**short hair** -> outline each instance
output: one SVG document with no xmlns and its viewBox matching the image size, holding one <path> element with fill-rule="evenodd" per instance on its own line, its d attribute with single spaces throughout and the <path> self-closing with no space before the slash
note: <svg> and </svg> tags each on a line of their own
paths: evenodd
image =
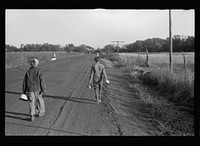
<svg viewBox="0 0 200 146">
<path fill-rule="evenodd" d="M 35 58 L 33 59 L 32 59 L 30 63 L 32 67 L 33 66 L 37 66 L 39 64 L 39 60 Z"/>
<path fill-rule="evenodd" d="M 100 57 L 98 56 L 93 59 L 97 62 L 100 61 Z"/>
</svg>

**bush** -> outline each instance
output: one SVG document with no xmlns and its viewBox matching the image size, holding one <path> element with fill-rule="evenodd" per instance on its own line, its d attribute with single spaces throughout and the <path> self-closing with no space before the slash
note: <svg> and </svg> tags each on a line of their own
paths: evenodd
<svg viewBox="0 0 200 146">
<path fill-rule="evenodd" d="M 183 72 L 182 70 L 170 73 L 169 68 L 167 67 L 161 67 L 163 68 L 158 67 L 157 68 L 153 68 L 149 69 L 149 71 L 150 73 L 143 77 L 143 83 L 153 86 L 154 86 L 154 90 L 155 89 L 162 94 L 168 95 L 168 99 L 171 101 L 175 102 L 178 105 L 183 105 L 191 108 L 190 111 L 191 113 L 193 110 L 193 103 L 191 99 L 193 99 L 194 89 L 194 75 L 191 70 L 187 70 Z"/>
<path fill-rule="evenodd" d="M 113 54 L 115 53 L 111 54 L 103 55 L 102 57 L 113 62 L 120 60 L 119 59 L 119 55 L 117 54 Z"/>
</svg>

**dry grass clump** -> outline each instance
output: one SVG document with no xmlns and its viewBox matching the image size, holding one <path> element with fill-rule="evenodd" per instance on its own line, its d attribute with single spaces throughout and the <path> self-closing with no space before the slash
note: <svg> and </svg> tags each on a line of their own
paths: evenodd
<svg viewBox="0 0 200 146">
<path fill-rule="evenodd" d="M 155 90 L 159 92 L 162 95 L 166 95 L 170 102 L 171 101 L 178 105 L 188 107 L 186 108 L 190 111 L 189 112 L 193 113 L 193 109 L 194 87 L 194 72 L 193 72 L 190 70 L 180 71 L 174 72 L 170 72 L 169 68 L 168 67 L 162 68 L 159 67 L 155 68 L 150 68 L 149 71 L 150 73 L 147 75 L 143 77 L 143 82 L 148 85 L 153 86 Z"/>
</svg>

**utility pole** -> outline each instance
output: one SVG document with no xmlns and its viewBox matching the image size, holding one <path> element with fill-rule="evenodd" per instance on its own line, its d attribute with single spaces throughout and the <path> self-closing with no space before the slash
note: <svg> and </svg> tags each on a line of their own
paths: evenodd
<svg viewBox="0 0 200 146">
<path fill-rule="evenodd" d="M 172 54 L 172 46 L 173 48 L 172 44 L 173 46 L 172 41 L 172 37 L 171 24 L 171 10 L 169 10 L 169 42 L 170 48 L 169 59 L 170 67 L 170 71 L 171 73 L 173 69 L 173 65 Z"/>
<path fill-rule="evenodd" d="M 119 44 L 120 43 L 124 43 L 126 41 L 112 41 L 112 43 L 117 43 L 118 55 L 119 53 L 119 46 L 118 48 Z"/>
</svg>

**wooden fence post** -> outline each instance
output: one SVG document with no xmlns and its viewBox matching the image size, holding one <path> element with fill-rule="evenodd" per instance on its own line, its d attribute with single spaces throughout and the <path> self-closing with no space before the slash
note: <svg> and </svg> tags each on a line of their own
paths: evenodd
<svg viewBox="0 0 200 146">
<path fill-rule="evenodd" d="M 138 65 L 140 65 L 140 49 L 138 47 Z"/>
<path fill-rule="evenodd" d="M 184 52 L 182 52 L 184 64 L 184 70 L 186 70 L 186 61 Z"/>
<path fill-rule="evenodd" d="M 145 66 L 148 67 L 149 67 L 148 52 L 148 49 L 146 49 L 146 57 Z"/>
</svg>

